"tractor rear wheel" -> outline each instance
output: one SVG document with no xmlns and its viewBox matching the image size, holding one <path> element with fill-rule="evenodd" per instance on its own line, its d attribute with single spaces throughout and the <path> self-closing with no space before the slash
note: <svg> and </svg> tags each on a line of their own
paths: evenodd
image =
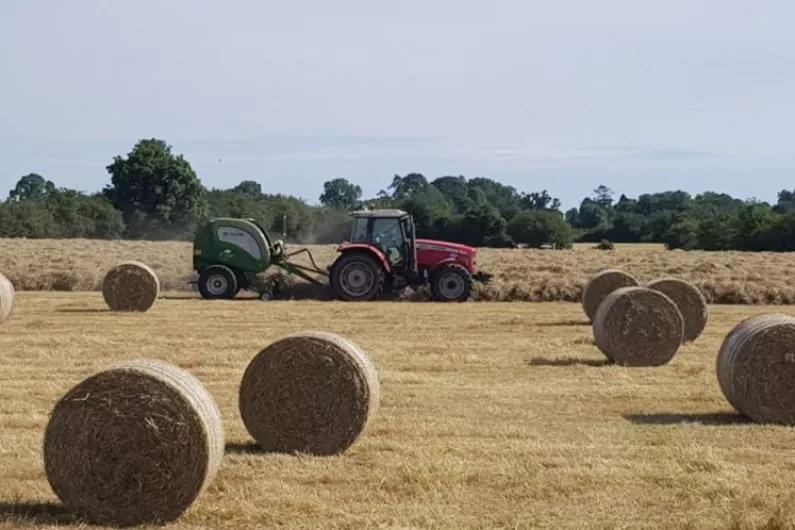
<svg viewBox="0 0 795 530">
<path fill-rule="evenodd" d="M 342 301 L 368 301 L 380 297 L 384 288 L 385 278 L 384 269 L 374 256 L 363 253 L 345 253 L 338 257 L 331 268 L 329 276 L 330 283 L 336 296 Z"/>
<path fill-rule="evenodd" d="M 206 268 L 200 275 L 198 281 L 198 288 L 201 296 L 205 299 L 232 299 L 238 292 L 238 283 L 236 275 L 230 268 L 223 265 L 213 265 Z"/>
<path fill-rule="evenodd" d="M 468 300 L 471 294 L 473 287 L 473 282 L 471 274 L 463 266 L 456 264 L 447 264 L 439 268 L 433 275 L 431 281 L 431 289 L 433 297 L 436 301 L 445 302 L 462 302 Z"/>
</svg>

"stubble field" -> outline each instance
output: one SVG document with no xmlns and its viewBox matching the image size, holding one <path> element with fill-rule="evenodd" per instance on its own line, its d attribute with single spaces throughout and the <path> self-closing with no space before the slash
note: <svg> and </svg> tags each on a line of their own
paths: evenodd
<svg viewBox="0 0 795 530">
<path fill-rule="evenodd" d="M 15 313 L 0 329 L 0 430 L 0 528 L 45 528 L 79 524 L 61 508 L 44 475 L 41 447 L 48 414 L 57 399 L 82 379 L 115 361 L 146 357 L 172 362 L 196 375 L 214 396 L 224 417 L 227 449 L 223 464 L 211 486 L 172 528 L 452 528 L 795 528 L 791 486 L 795 471 L 795 447 L 792 428 L 749 424 L 734 412 L 721 393 L 715 375 L 715 357 L 725 334 L 745 316 L 776 311 L 795 315 L 795 308 L 784 306 L 713 305 L 705 333 L 693 344 L 684 346 L 668 366 L 649 368 L 610 367 L 592 342 L 593 334 L 578 304 L 556 302 L 440 304 L 391 302 L 360 304 L 310 301 L 205 301 L 173 291 L 190 268 L 190 245 L 163 243 L 0 242 L 0 269 L 22 289 L 39 287 L 39 292 L 18 291 Z M 353 340 L 371 355 L 379 372 L 382 394 L 380 411 L 361 439 L 341 457 L 312 457 L 257 453 L 237 410 L 238 384 L 249 361 L 263 347 L 288 333 L 309 328 L 337 332 Z M 710 263 L 725 275 L 702 280 L 746 285 L 738 279 L 761 276 L 752 289 L 785 288 L 788 256 L 667 253 L 653 247 L 615 251 L 482 251 L 481 266 L 498 274 L 497 282 L 567 282 L 572 290 L 592 272 L 624 262 L 643 280 L 678 266 L 690 280 L 698 263 Z M 133 257 L 153 266 L 169 289 L 147 314 L 109 313 L 99 292 L 52 292 L 35 275 L 79 279 L 63 290 L 94 289 L 111 264 Z M 333 254 L 333 246 L 315 252 L 324 265 Z M 557 267 L 573 273 L 560 275 L 542 267 Z M 509 280 L 511 271 L 527 276 Z"/>
</svg>

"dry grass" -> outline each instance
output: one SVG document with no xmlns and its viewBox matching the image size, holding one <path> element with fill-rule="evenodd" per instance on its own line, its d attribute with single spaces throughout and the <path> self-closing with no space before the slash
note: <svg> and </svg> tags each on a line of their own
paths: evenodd
<svg viewBox="0 0 795 530">
<path fill-rule="evenodd" d="M 618 245 L 614 251 L 593 250 L 591 245 L 577 245 L 573 251 L 482 249 L 479 254 L 480 268 L 498 275 L 492 285 L 478 287 L 474 299 L 486 301 L 562 301 L 579 302 L 583 286 L 590 276 L 605 268 L 619 268 L 635 276 L 643 283 L 662 276 L 672 276 L 691 281 L 702 290 L 708 302 L 726 304 L 795 304 L 795 257 L 791 254 L 727 252 L 723 253 L 666 251 L 658 245 Z M 191 278 L 192 251 L 190 242 L 139 242 L 76 240 L 40 240 L 0 239 L 0 271 L 9 276 L 19 290 L 100 290 L 103 275 L 116 263 L 126 260 L 140 260 L 152 267 L 159 274 L 162 290 L 190 290 L 185 281 Z M 310 246 L 320 266 L 330 265 L 335 256 L 335 246 Z M 303 281 L 302 289 L 297 290 L 297 297 L 317 297 L 318 293 Z M 298 261 L 308 265 L 305 256 L 299 256 Z M 301 248 L 293 245 L 288 250 Z"/>
<path fill-rule="evenodd" d="M 219 402 L 227 433 L 227 453 L 213 483 L 173 528 L 452 528 L 763 528 L 794 528 L 792 481 L 795 474 L 793 429 L 742 422 L 722 395 L 715 376 L 715 356 L 726 333 L 745 316 L 772 311 L 765 307 L 711 307 L 711 320 L 697 342 L 683 346 L 671 363 L 658 369 L 605 366 L 579 304 L 471 304 L 455 305 L 391 303 L 355 304 L 312 302 L 161 300 L 147 313 L 111 313 L 98 293 L 19 293 L 14 316 L 0 331 L 0 459 L 0 528 L 42 528 L 70 520 L 48 487 L 40 448 L 48 413 L 55 401 L 78 381 L 113 362 L 145 356 L 175 363 L 198 377 Z M 258 453 L 238 414 L 238 385 L 249 360 L 269 342 L 302 329 L 322 329 L 348 336 L 372 356 L 381 379 L 381 410 L 363 437 L 342 456 L 316 457 Z"/>
</svg>

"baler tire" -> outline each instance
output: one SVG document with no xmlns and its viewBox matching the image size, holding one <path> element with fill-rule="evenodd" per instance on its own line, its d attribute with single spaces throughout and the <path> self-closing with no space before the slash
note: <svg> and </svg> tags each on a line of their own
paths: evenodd
<svg viewBox="0 0 795 530">
<path fill-rule="evenodd" d="M 235 297 L 238 291 L 238 283 L 236 275 L 229 267 L 222 265 L 213 265 L 206 268 L 200 275 L 198 281 L 198 287 L 200 294 L 203 299 L 231 299 Z M 225 287 L 221 290 L 210 288 L 210 283 L 213 279 L 218 277 L 225 282 Z"/>
</svg>

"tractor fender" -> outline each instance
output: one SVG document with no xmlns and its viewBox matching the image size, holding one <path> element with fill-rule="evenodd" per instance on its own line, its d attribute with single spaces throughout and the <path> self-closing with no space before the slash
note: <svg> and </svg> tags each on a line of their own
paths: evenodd
<svg viewBox="0 0 795 530">
<path fill-rule="evenodd" d="M 356 243 L 354 244 L 348 244 L 338 247 L 339 254 L 345 254 L 353 252 L 364 252 L 372 254 L 376 256 L 386 272 L 389 273 L 391 269 L 390 265 L 384 253 L 379 249 L 371 245 Z"/>
<path fill-rule="evenodd" d="M 459 261 L 458 259 L 454 258 L 446 258 L 433 265 L 433 267 L 429 271 L 428 277 L 432 277 L 434 273 L 442 267 L 446 265 L 452 264 L 456 264 L 461 266 L 471 274 L 471 272 L 467 266 Z"/>
</svg>

